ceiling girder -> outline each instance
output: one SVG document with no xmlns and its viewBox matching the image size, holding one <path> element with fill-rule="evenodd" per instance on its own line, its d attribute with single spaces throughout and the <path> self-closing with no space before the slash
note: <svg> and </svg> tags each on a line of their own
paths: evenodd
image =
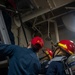
<svg viewBox="0 0 75 75">
<path fill-rule="evenodd" d="M 75 10 L 71 10 L 71 11 L 66 12 L 56 16 L 50 18 L 43 21 L 41 21 L 35 24 L 36 25 L 38 25 L 45 22 L 50 20 L 51 22 L 53 18 L 54 19 L 60 17 L 69 13 L 73 12 Z"/>
</svg>

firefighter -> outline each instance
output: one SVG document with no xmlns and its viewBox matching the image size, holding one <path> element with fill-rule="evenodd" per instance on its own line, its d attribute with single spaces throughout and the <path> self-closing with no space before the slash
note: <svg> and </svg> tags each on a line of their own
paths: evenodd
<svg viewBox="0 0 75 75">
<path fill-rule="evenodd" d="M 25 48 L 19 47 L 21 46 L 14 45 L 0 44 L 0 55 L 4 57 L 7 56 L 9 56 L 9 66 L 8 75 L 38 75 L 39 71 L 41 68 L 41 66 L 36 54 L 44 45 L 44 42 L 42 38 L 38 36 L 37 36 L 33 38 L 30 42 L 27 48 L 23 47 Z"/>
<path fill-rule="evenodd" d="M 64 63 L 70 55 L 74 54 L 75 50 L 75 45 L 73 41 L 69 40 L 62 40 L 58 42 L 57 45 L 57 46 L 54 53 L 54 57 L 50 62 L 49 61 L 47 66 L 48 68 L 46 75 L 66 75 L 66 71 L 64 65 Z"/>
<path fill-rule="evenodd" d="M 53 53 L 51 49 L 47 48 L 46 49 L 45 53 L 46 51 L 46 55 L 48 55 L 48 60 L 51 60 L 53 56 Z"/>
<path fill-rule="evenodd" d="M 46 48 L 45 52 L 44 50 L 45 56 L 42 58 L 44 59 L 41 64 L 41 72 L 42 74 L 46 74 L 47 69 L 46 66 L 48 63 L 53 57 L 53 53 L 51 49 L 47 48 Z"/>
<path fill-rule="evenodd" d="M 74 54 L 70 56 L 67 61 L 67 65 L 68 67 L 67 68 L 69 72 L 69 75 L 75 75 L 75 54 Z"/>
</svg>

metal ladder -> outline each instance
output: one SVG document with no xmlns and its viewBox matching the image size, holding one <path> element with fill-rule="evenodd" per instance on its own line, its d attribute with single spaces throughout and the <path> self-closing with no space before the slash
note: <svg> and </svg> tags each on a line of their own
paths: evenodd
<svg viewBox="0 0 75 75">
<path fill-rule="evenodd" d="M 11 44 L 10 40 L 6 26 L 4 20 L 1 9 L 0 12 L 0 41 L 1 39 L 2 43 L 7 44 Z M 0 61 L 0 68 L 3 67 L 4 67 L 4 65 L 8 64 L 8 60 L 6 59 L 2 61 Z"/>
</svg>

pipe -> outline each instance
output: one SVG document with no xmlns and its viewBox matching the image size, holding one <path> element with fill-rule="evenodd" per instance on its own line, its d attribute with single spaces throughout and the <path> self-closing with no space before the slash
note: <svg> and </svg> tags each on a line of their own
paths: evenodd
<svg viewBox="0 0 75 75">
<path fill-rule="evenodd" d="M 35 12 L 32 13 L 26 16 L 26 15 L 22 17 L 22 22 L 25 22 L 29 20 L 39 16 L 44 14 L 50 11 L 50 8 L 46 8 L 44 9 L 40 9 Z M 54 10 L 61 7 L 70 3 L 74 1 L 70 1 L 70 2 L 64 4 L 58 7 L 54 8 L 51 9 Z M 19 19 L 16 20 L 19 21 Z"/>
<path fill-rule="evenodd" d="M 39 29 L 38 31 L 38 28 L 34 26 L 37 31 L 41 34 L 42 37 L 43 35 Z"/>
<path fill-rule="evenodd" d="M 50 31 L 49 28 L 50 30 L 49 26 L 50 28 L 49 24 L 50 24 L 48 20 L 48 37 L 51 37 L 49 35 Z"/>
<path fill-rule="evenodd" d="M 67 9 L 75 10 L 75 7 L 64 7 Z"/>
<path fill-rule="evenodd" d="M 45 22 L 49 20 L 51 21 L 51 20 L 59 17 L 65 15 L 74 11 L 75 11 L 75 10 L 71 10 L 71 11 L 66 12 L 56 16 L 54 16 L 50 18 L 40 22 L 39 22 L 34 25 L 38 25 Z"/>
<path fill-rule="evenodd" d="M 37 9 L 37 11 L 30 14 L 26 16 L 26 15 L 22 17 L 22 22 L 25 22 L 31 19 L 41 15 L 50 11 L 50 9 L 48 8 L 44 9 L 39 9 L 39 12 Z M 16 18 L 17 22 L 20 20 Z"/>
<path fill-rule="evenodd" d="M 18 32 L 18 45 L 20 45 L 20 28 L 19 26 L 17 30 Z"/>
<path fill-rule="evenodd" d="M 56 41 L 57 42 L 59 42 L 59 36 L 57 24 L 58 23 L 54 22 L 55 29 Z"/>
<path fill-rule="evenodd" d="M 28 41 L 26 35 L 25 29 L 23 25 L 22 18 L 21 20 L 21 15 L 18 11 L 18 14 L 20 21 L 23 32 L 26 40 L 27 45 L 28 45 Z"/>
<path fill-rule="evenodd" d="M 49 35 L 50 31 L 49 29 L 50 29 L 49 23 L 50 23 L 48 20 L 48 36 L 46 37 L 46 41 L 51 41 L 51 35 Z"/>
<path fill-rule="evenodd" d="M 57 6 L 54 0 L 52 0 L 55 7 Z"/>
<path fill-rule="evenodd" d="M 42 37 L 43 35 L 41 32 L 35 25 L 37 18 L 38 17 L 36 17 L 33 24 L 32 28 L 34 29 L 35 28 L 41 35 Z"/>
<path fill-rule="evenodd" d="M 21 13 L 19 11 L 18 5 L 16 3 L 16 8 L 17 12 L 21 25 L 24 35 L 26 40 L 27 45 L 28 47 L 28 42 L 26 34 L 25 29 L 23 25 L 23 22 L 21 17 Z M 17 1 L 18 3 L 18 0 Z"/>
<path fill-rule="evenodd" d="M 7 9 L 5 5 L 0 4 L 0 9 L 2 9 L 6 10 L 10 12 L 16 13 L 16 11 L 8 8 Z"/>
<path fill-rule="evenodd" d="M 35 0 L 31 0 L 31 2 L 38 10 L 40 7 Z"/>
<path fill-rule="evenodd" d="M 52 13 L 52 8 L 50 3 L 49 0 L 47 0 L 47 2 L 49 6 L 49 8 L 53 16 L 54 16 L 53 11 Z"/>
</svg>

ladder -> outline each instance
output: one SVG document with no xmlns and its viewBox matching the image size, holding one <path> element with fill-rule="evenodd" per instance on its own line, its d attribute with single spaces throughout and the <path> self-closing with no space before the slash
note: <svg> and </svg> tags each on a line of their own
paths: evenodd
<svg viewBox="0 0 75 75">
<path fill-rule="evenodd" d="M 11 44 L 10 40 L 6 26 L 4 20 L 1 9 L 0 12 L 0 41 L 5 44 Z M 6 59 L 2 61 L 0 61 L 0 68 L 4 67 L 7 63 L 8 65 L 8 60 Z"/>
</svg>

